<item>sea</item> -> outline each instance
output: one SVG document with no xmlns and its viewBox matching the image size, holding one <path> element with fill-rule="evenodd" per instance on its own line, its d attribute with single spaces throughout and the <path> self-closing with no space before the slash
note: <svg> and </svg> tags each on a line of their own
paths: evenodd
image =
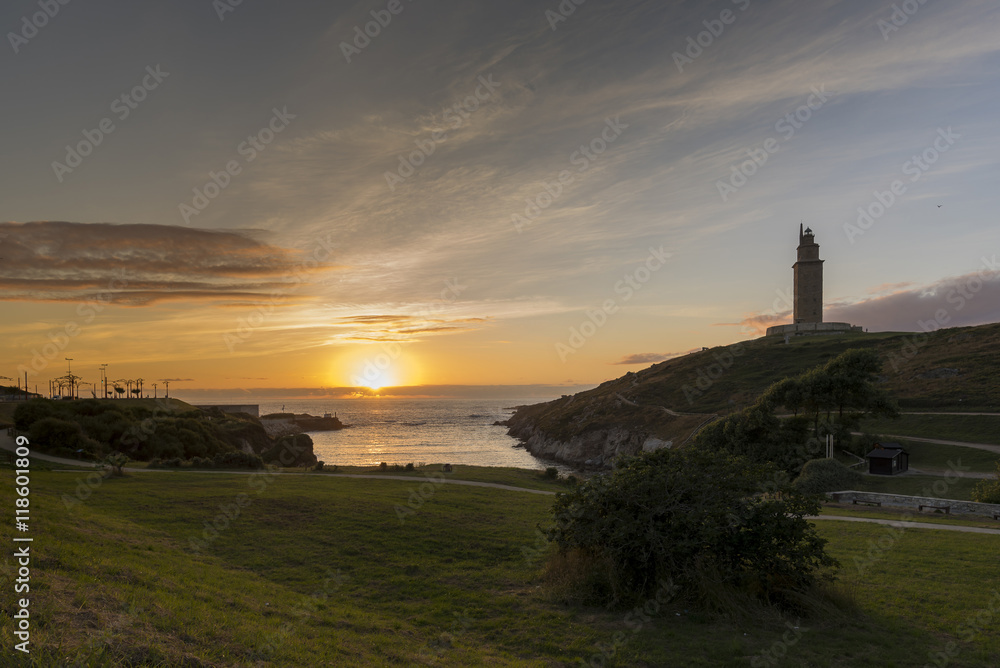
<svg viewBox="0 0 1000 668">
<path fill-rule="evenodd" d="M 512 415 L 514 407 L 542 402 L 544 398 L 475 399 L 394 397 L 353 397 L 341 399 L 294 399 L 240 396 L 190 399 L 191 403 L 216 403 L 259 404 L 260 416 L 282 412 L 322 416 L 326 413 L 334 414 L 349 427 L 335 431 L 309 432 L 317 458 L 327 465 L 376 466 L 382 462 L 392 465 L 445 463 L 494 467 L 512 467 L 541 470 L 552 465 L 562 472 L 572 472 L 572 468 L 533 456 L 523 448 L 518 440 L 508 436 L 506 427 L 494 425 L 495 421 L 505 421 Z M 178 398 L 188 400 L 178 392 Z"/>
</svg>

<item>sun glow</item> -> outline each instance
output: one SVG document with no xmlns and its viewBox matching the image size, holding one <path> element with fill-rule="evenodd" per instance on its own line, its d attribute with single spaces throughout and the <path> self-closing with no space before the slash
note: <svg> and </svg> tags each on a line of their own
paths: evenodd
<svg viewBox="0 0 1000 668">
<path fill-rule="evenodd" d="M 398 347 L 393 348 L 389 355 L 389 348 L 379 349 L 366 346 L 361 349 L 353 351 L 340 360 L 338 366 L 342 375 L 347 376 L 341 382 L 349 387 L 362 388 L 375 392 L 388 387 L 394 387 L 417 384 L 416 364 L 412 355 L 402 355 Z"/>
</svg>

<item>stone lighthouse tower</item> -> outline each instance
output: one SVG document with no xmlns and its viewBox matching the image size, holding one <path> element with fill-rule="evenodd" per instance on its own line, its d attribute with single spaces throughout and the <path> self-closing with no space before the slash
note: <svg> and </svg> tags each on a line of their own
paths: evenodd
<svg viewBox="0 0 1000 668">
<path fill-rule="evenodd" d="M 797 262 L 793 265 L 794 277 L 794 293 L 793 320 L 794 324 L 823 322 L 823 261 L 819 257 L 819 246 L 815 241 L 813 230 L 807 228 L 803 229 L 800 223 L 800 237 L 797 252 Z"/>
<path fill-rule="evenodd" d="M 840 322 L 823 322 L 823 262 L 819 256 L 819 246 L 816 242 L 813 231 L 800 225 L 799 244 L 797 251 L 797 261 L 793 266 L 794 277 L 793 322 L 789 324 L 773 326 L 766 329 L 766 335 L 780 335 L 785 337 L 788 344 L 791 336 L 826 334 L 839 334 L 864 332 L 862 327 Z"/>
</svg>

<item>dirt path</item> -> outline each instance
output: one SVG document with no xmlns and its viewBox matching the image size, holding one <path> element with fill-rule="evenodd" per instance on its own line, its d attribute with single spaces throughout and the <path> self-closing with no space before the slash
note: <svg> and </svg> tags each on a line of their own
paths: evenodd
<svg viewBox="0 0 1000 668">
<path fill-rule="evenodd" d="M 909 468 L 908 472 L 918 475 L 942 476 L 946 475 L 951 476 L 956 476 L 961 478 L 982 479 L 989 479 L 994 477 L 994 473 L 988 473 L 964 471 L 937 469 L 921 469 Z"/>
<path fill-rule="evenodd" d="M 901 528 L 937 529 L 941 530 L 1000 535 L 1000 529 L 994 529 L 977 527 L 932 523 L 912 522 L 875 518 L 868 518 L 825 515 L 823 516 L 808 516 L 807 519 L 814 520 L 826 520 L 875 523 Z"/>
<path fill-rule="evenodd" d="M 92 462 L 88 462 L 52 456 L 32 451 L 31 458 L 47 461 L 64 465 L 85 467 L 90 468 L 100 466 Z M 15 440 L 4 431 L 0 435 L 0 449 L 14 452 L 16 448 Z"/>
<path fill-rule="evenodd" d="M 901 414 L 908 415 L 947 415 L 970 416 L 1000 416 L 1000 413 L 972 412 L 901 412 Z"/>
</svg>

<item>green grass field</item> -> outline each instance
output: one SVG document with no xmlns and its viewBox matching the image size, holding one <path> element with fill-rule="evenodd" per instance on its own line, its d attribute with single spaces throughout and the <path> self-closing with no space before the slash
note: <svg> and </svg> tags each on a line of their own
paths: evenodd
<svg viewBox="0 0 1000 668">
<path fill-rule="evenodd" d="M 962 466 L 962 470 L 974 472 L 991 473 L 995 471 L 997 463 L 1000 459 L 1000 454 L 978 449 L 940 444 L 918 442 L 902 439 L 898 439 L 910 455 L 909 464 L 911 468 L 926 470 L 950 470 L 953 464 Z"/>
<path fill-rule="evenodd" d="M 965 478 L 954 480 L 945 480 L 944 476 L 938 475 L 921 475 L 905 474 L 907 475 L 885 476 L 865 475 L 862 484 L 858 486 L 858 491 L 917 496 L 931 496 L 970 501 L 973 488 L 978 481 L 977 479 Z"/>
<path fill-rule="evenodd" d="M 869 420 L 862 422 L 862 429 L 869 433 L 893 434 L 925 438 L 937 438 L 945 440 L 1000 445 L 1000 416 L 980 415 L 934 415 L 906 414 L 897 419 Z"/>
<path fill-rule="evenodd" d="M 996 536 L 908 530 L 860 572 L 852 558 L 868 559 L 870 546 L 886 541 L 887 527 L 828 522 L 817 525 L 843 563 L 842 582 L 855 593 L 864 615 L 856 619 L 802 620 L 797 634 L 776 618 L 739 624 L 703 618 L 679 599 L 645 616 L 567 605 L 544 586 L 542 559 L 525 559 L 539 545 L 535 527 L 546 522 L 552 497 L 455 485 L 434 485 L 419 474 L 413 482 L 345 479 L 321 475 L 258 477 L 213 473 L 137 474 L 96 484 L 84 502 L 73 503 L 85 474 L 37 471 L 32 474 L 32 663 L 22 657 L 5 665 L 68 665 L 89 656 L 92 665 L 199 666 L 334 666 L 491 665 L 564 666 L 586 664 L 642 666 L 924 666 L 927 656 L 958 637 L 966 615 L 988 606 L 995 577 Z M 993 628 L 963 643 L 953 666 L 988 667 L 1000 662 L 1000 636 Z M 5 550 L 0 598 L 4 652 L 12 646 L 11 625 L 13 560 Z M 1 486 L 0 505 L 12 506 L 11 484 Z M 219 534 L 202 533 L 218 517 Z M 240 515 L 223 521 L 220 506 Z"/>
</svg>

